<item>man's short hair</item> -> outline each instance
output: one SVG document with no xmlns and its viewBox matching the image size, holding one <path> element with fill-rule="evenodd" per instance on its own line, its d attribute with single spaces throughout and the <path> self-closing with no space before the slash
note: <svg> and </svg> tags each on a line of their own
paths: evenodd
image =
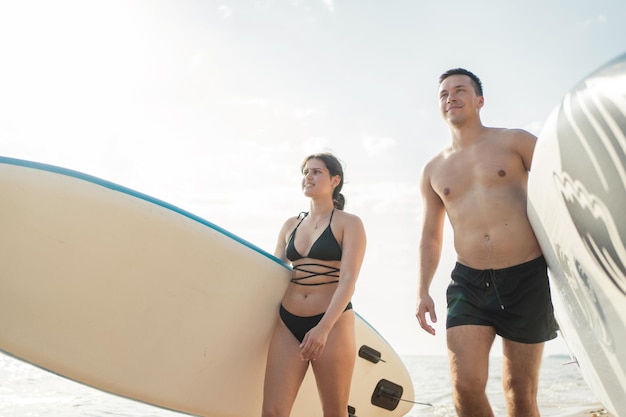
<svg viewBox="0 0 626 417">
<path fill-rule="evenodd" d="M 474 85 L 475 92 L 477 96 L 483 96 L 483 89 L 481 80 L 473 73 L 463 68 L 455 68 L 447 71 L 442 74 L 439 78 L 439 85 L 447 78 L 454 75 L 465 75 L 469 77 Z"/>
</svg>

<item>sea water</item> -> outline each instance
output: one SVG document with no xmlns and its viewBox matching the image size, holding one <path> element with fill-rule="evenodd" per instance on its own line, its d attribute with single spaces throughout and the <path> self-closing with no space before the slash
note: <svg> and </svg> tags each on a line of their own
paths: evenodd
<svg viewBox="0 0 626 417">
<path fill-rule="evenodd" d="M 540 371 L 540 378 L 538 400 L 542 417 L 551 417 L 582 416 L 589 417 L 600 416 L 605 417 L 609 416 L 598 403 L 579 372 L 578 365 L 572 362 L 570 357 L 566 355 L 560 356 L 544 356 Z M 404 356 L 403 359 L 412 377 L 416 401 L 432 404 L 432 406 L 415 405 L 407 416 L 416 417 L 436 416 L 441 417 L 456 417 L 452 400 L 452 394 L 446 356 Z M 506 416 L 506 406 L 502 388 L 501 370 L 502 358 L 493 355 L 490 359 L 490 367 L 487 394 L 496 416 Z"/>
<path fill-rule="evenodd" d="M 181 417 L 184 415 L 112 395 L 78 384 L 0 353 L 0 417 Z M 589 417 L 598 416 L 607 417 L 580 375 L 576 364 L 565 364 L 570 361 L 568 356 L 545 356 L 542 363 L 540 378 L 539 400 L 542 417 L 584 416 Z M 456 415 L 454 411 L 446 356 L 402 356 L 403 360 L 412 376 L 416 400 L 433 406 L 417 405 L 408 413 L 407 417 L 423 417 L 427 416 L 452 417 Z M 500 375 L 501 359 L 496 356 L 490 360 L 490 377 L 487 392 L 497 417 L 506 415 Z"/>
</svg>

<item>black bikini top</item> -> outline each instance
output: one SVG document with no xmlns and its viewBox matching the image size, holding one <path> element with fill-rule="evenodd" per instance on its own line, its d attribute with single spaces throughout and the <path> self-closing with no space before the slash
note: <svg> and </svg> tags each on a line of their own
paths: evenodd
<svg viewBox="0 0 626 417">
<path fill-rule="evenodd" d="M 342 249 L 333 234 L 330 226 L 335 209 L 332 210 L 328 225 L 312 246 L 307 256 L 302 256 L 297 250 L 294 243 L 296 231 L 308 213 L 305 213 L 301 220 L 291 233 L 286 249 L 286 255 L 289 260 L 293 262 L 305 258 L 317 259 L 327 261 L 340 261 L 342 256 Z M 340 269 L 335 267 L 314 263 L 305 263 L 294 266 L 293 269 L 308 274 L 298 278 L 292 278 L 291 282 L 295 284 L 306 286 L 314 286 L 338 283 Z M 317 276 L 329 276 L 337 279 L 332 281 L 308 284 L 300 281 Z M 315 272 L 307 269 L 306 266 L 314 266 L 326 268 L 326 272 Z"/>
<path fill-rule="evenodd" d="M 313 244 L 307 256 L 301 255 L 297 250 L 294 243 L 296 231 L 308 213 L 305 213 L 301 220 L 291 233 L 286 249 L 286 256 L 292 262 L 300 259 L 307 258 L 329 261 L 340 261 L 342 256 L 342 249 L 332 232 L 331 227 L 332 218 L 334 214 L 334 208 L 330 216 L 329 222 L 327 227 Z"/>
</svg>

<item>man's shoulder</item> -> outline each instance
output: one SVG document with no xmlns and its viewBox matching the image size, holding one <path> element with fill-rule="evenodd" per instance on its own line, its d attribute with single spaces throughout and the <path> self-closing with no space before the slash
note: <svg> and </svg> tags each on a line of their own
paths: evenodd
<svg viewBox="0 0 626 417">
<path fill-rule="evenodd" d="M 489 132 L 489 135 L 495 138 L 514 139 L 524 138 L 529 139 L 537 139 L 532 133 L 520 128 L 499 128 L 489 127 L 485 129 Z"/>
<path fill-rule="evenodd" d="M 445 161 L 447 157 L 451 152 L 451 147 L 446 147 L 430 158 L 426 164 L 424 166 L 424 170 L 428 170 L 432 169 L 440 164 L 444 161 Z"/>
</svg>

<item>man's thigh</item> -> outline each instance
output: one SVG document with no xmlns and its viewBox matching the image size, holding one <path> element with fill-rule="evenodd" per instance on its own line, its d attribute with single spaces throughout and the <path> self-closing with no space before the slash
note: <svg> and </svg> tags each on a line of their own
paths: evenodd
<svg viewBox="0 0 626 417">
<path fill-rule="evenodd" d="M 523 395 L 536 396 L 538 388 L 538 383 L 540 367 L 545 343 L 526 344 L 503 339 L 503 384 L 506 391 L 513 390 L 518 395 Z"/>
<path fill-rule="evenodd" d="M 475 385 L 478 390 L 485 386 L 488 378 L 489 358 L 489 354 L 496 335 L 495 329 L 489 326 L 471 325 L 454 326 L 447 330 L 447 339 L 451 376 L 455 385 L 459 383 Z"/>
</svg>

